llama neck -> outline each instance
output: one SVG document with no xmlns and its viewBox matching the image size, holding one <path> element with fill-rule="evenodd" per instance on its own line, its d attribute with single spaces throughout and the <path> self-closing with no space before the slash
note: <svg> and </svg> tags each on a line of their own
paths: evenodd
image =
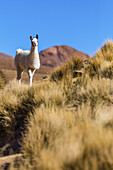
<svg viewBox="0 0 113 170">
<path fill-rule="evenodd" d="M 37 46 L 35 47 L 31 47 L 30 53 L 33 54 L 39 53 L 38 52 L 38 47 Z"/>
<path fill-rule="evenodd" d="M 39 69 L 40 65 L 39 53 L 38 52 L 38 47 L 37 46 L 35 47 L 31 47 L 29 58 L 29 63 L 31 68 L 38 69 Z"/>
</svg>

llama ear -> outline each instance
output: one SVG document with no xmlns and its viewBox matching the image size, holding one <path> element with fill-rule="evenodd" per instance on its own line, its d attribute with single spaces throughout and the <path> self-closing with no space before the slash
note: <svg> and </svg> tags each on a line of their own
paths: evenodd
<svg viewBox="0 0 113 170">
<path fill-rule="evenodd" d="M 30 36 L 31 41 L 32 40 L 32 36 Z"/>
<path fill-rule="evenodd" d="M 36 38 L 38 39 L 38 34 L 36 34 Z"/>
</svg>

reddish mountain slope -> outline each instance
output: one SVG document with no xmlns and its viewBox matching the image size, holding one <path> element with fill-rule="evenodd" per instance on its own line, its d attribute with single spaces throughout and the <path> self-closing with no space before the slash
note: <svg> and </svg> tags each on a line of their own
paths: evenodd
<svg viewBox="0 0 113 170">
<path fill-rule="evenodd" d="M 12 56 L 1 53 L 0 54 L 0 69 L 6 69 L 13 70 L 14 68 L 14 58 Z"/>
<path fill-rule="evenodd" d="M 90 56 L 89 55 L 74 49 L 74 48 L 67 46 L 55 46 L 50 48 L 49 48 L 40 52 L 41 65 L 51 67 L 55 67 L 62 64 L 62 63 L 66 62 L 69 58 L 69 57 L 74 56 L 79 56 L 84 60 L 86 60 L 90 58 Z"/>
<path fill-rule="evenodd" d="M 41 66 L 45 66 L 53 68 L 59 65 L 60 65 L 65 62 L 70 58 L 68 57 L 75 56 L 79 56 L 84 60 L 89 59 L 90 57 L 89 55 L 74 49 L 74 48 L 67 46 L 54 46 L 52 47 L 47 49 L 40 52 L 40 54 Z M 13 70 L 15 69 L 14 64 L 14 58 L 12 56 L 1 53 L 0 54 L 0 69 L 6 69 Z"/>
</svg>

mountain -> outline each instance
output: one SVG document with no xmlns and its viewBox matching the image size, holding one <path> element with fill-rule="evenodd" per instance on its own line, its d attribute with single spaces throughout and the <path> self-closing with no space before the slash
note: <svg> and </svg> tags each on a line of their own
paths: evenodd
<svg viewBox="0 0 113 170">
<path fill-rule="evenodd" d="M 90 56 L 89 55 L 74 49 L 74 48 L 67 46 L 63 45 L 61 46 L 54 46 L 50 48 L 44 50 L 39 53 L 41 62 L 41 66 L 44 66 L 53 68 L 60 65 L 65 62 L 72 56 L 79 56 L 84 60 L 86 60 L 90 58 Z M 13 70 L 15 69 L 14 64 L 14 58 L 12 56 L 1 53 L 0 54 L 0 69 L 6 69 Z"/>
<path fill-rule="evenodd" d="M 86 60 L 90 58 L 90 56 L 89 55 L 74 49 L 74 48 L 67 46 L 64 45 L 60 46 L 54 46 L 40 52 L 41 65 L 44 66 L 52 67 L 56 67 L 56 66 L 60 65 L 65 62 L 72 56 L 79 56 L 84 60 Z"/>
<path fill-rule="evenodd" d="M 5 53 L 0 53 L 0 69 L 5 69 L 14 70 L 15 69 L 14 64 L 14 58 L 12 56 L 4 54 Z"/>
</svg>

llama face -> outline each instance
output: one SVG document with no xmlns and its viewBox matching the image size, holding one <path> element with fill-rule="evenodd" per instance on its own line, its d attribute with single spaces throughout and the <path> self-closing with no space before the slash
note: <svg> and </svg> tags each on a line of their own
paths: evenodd
<svg viewBox="0 0 113 170">
<path fill-rule="evenodd" d="M 31 41 L 31 43 L 33 47 L 38 46 L 38 39 L 36 38 L 32 38 Z"/>
</svg>

